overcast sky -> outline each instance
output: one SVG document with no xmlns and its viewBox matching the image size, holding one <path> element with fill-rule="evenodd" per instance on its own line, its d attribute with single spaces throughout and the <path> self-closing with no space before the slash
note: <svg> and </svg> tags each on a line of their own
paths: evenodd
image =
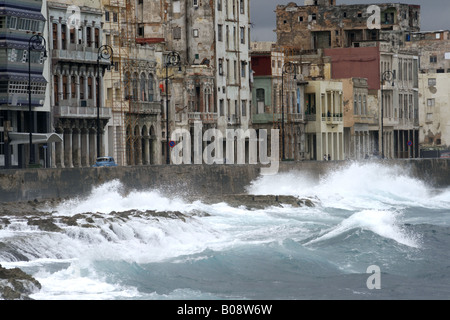
<svg viewBox="0 0 450 320">
<path fill-rule="evenodd" d="M 420 0 L 390 1 L 386 0 L 382 1 L 378 0 L 337 0 L 337 5 L 350 4 L 364 4 L 389 3 L 395 3 L 416 4 L 421 5 L 421 31 L 450 30 L 450 0 Z M 253 24 L 252 35 L 252 41 L 276 41 L 276 34 L 274 33 L 276 17 L 275 13 L 275 9 L 278 4 L 285 5 L 293 1 L 299 5 L 304 5 L 304 0 L 299 0 L 295 1 L 289 0 L 250 0 L 251 10 L 251 20 Z"/>
</svg>

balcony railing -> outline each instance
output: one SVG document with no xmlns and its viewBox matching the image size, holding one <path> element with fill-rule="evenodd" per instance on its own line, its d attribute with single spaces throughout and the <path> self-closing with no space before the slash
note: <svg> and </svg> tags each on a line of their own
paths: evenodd
<svg viewBox="0 0 450 320">
<path fill-rule="evenodd" d="M 189 112 L 188 115 L 188 120 L 191 122 L 197 121 L 201 121 L 204 123 L 213 123 L 217 121 L 218 117 L 217 113 L 213 113 L 209 112 L 205 113 L 199 112 Z"/>
<path fill-rule="evenodd" d="M 342 114 L 332 114 L 330 115 L 322 114 L 322 121 L 325 122 L 330 123 L 334 123 L 343 122 L 343 119 Z"/>
<path fill-rule="evenodd" d="M 303 122 L 304 120 L 304 115 L 301 113 L 290 113 L 288 116 L 289 121 L 296 122 Z"/>
<path fill-rule="evenodd" d="M 68 118 L 97 118 L 97 107 L 83 107 L 61 106 L 55 106 L 54 110 L 55 112 L 55 116 L 63 117 Z M 111 108 L 100 108 L 100 118 L 111 118 Z"/>
<path fill-rule="evenodd" d="M 229 115 L 227 121 L 227 123 L 232 125 L 235 124 L 239 124 L 240 122 L 240 118 L 238 116 L 234 115 Z"/>
</svg>

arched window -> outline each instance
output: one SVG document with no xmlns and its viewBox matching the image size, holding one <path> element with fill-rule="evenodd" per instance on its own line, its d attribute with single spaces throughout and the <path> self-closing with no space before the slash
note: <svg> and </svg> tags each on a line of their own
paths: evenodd
<svg viewBox="0 0 450 320">
<path fill-rule="evenodd" d="M 134 101 L 138 100 L 139 95 L 138 94 L 138 77 L 137 73 L 133 73 L 132 82 L 132 98 Z"/>
<path fill-rule="evenodd" d="M 128 72 L 127 71 L 124 75 L 124 89 L 125 87 L 124 94 L 125 100 L 129 100 L 130 98 L 130 76 Z"/>
<path fill-rule="evenodd" d="M 140 79 L 140 100 L 143 101 L 147 101 L 146 83 L 145 75 L 142 72 Z"/>
<path fill-rule="evenodd" d="M 154 79 L 153 74 L 149 74 L 148 79 L 148 101 L 153 102 L 154 100 Z"/>
<path fill-rule="evenodd" d="M 367 115 L 367 97 L 368 96 L 364 95 L 363 100 L 363 114 L 366 115 Z"/>
<path fill-rule="evenodd" d="M 358 114 L 361 115 L 362 113 L 362 99 L 361 95 L 359 95 L 358 108 Z"/>
</svg>

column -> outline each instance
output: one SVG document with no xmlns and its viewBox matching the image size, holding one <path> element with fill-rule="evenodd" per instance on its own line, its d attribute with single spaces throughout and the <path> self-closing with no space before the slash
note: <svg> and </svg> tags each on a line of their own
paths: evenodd
<svg viewBox="0 0 450 320">
<path fill-rule="evenodd" d="M 66 25 L 66 40 L 65 38 L 66 46 L 66 50 L 70 50 L 70 27 L 67 23 Z"/>
<path fill-rule="evenodd" d="M 80 132 L 80 128 L 79 130 L 78 128 L 73 130 L 72 138 L 73 150 L 73 163 L 75 167 L 81 167 L 81 142 L 80 137 L 81 139 Z"/>
<path fill-rule="evenodd" d="M 72 156 L 72 129 L 67 127 L 64 131 L 64 166 L 67 168 L 71 168 L 73 167 Z"/>
<path fill-rule="evenodd" d="M 86 167 L 90 166 L 89 161 L 89 130 L 85 128 L 82 128 L 80 133 L 81 161 L 81 165 L 82 167 Z"/>
<path fill-rule="evenodd" d="M 97 154 L 97 148 L 96 150 L 97 142 L 96 131 L 97 130 L 93 129 L 89 131 L 89 165 L 91 165 L 95 163 L 95 161 Z"/>
<path fill-rule="evenodd" d="M 55 145 L 55 166 L 59 168 L 64 168 L 64 142 L 56 142 Z M 59 131 L 58 133 L 60 134 Z"/>
<path fill-rule="evenodd" d="M 144 154 L 145 152 L 144 164 L 148 165 L 152 164 L 150 162 L 150 140 L 149 136 L 145 136 L 144 139 Z"/>
</svg>

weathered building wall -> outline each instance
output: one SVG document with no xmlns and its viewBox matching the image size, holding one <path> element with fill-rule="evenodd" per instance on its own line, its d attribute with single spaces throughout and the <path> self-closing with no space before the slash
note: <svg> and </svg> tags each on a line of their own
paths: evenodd
<svg viewBox="0 0 450 320">
<path fill-rule="evenodd" d="M 419 113 L 420 124 L 419 137 L 419 142 L 423 148 L 432 147 L 450 147 L 450 90 L 450 73 L 441 74 L 433 73 L 419 74 Z"/>
<path fill-rule="evenodd" d="M 362 48 L 343 48 L 327 49 L 323 51 L 326 56 L 331 56 L 332 64 L 332 79 L 337 79 L 357 77 L 368 79 L 368 86 L 369 90 L 380 90 L 380 52 L 378 47 L 366 47 Z"/>
<path fill-rule="evenodd" d="M 12 170 L 0 170 L 0 202 L 10 202 L 27 201 L 36 199 L 41 200 L 60 198 L 69 198 L 82 197 L 88 195 L 94 187 L 116 179 L 121 181 L 125 188 L 124 193 L 134 189 L 138 190 L 157 189 L 172 196 L 196 196 L 200 198 L 225 194 L 231 194 L 246 193 L 246 187 L 260 175 L 260 165 L 182 165 L 178 166 L 145 166 L 102 168 L 40 169 Z M 406 170 L 410 176 L 419 178 L 437 187 L 448 187 L 450 183 L 450 159 L 421 159 L 419 160 L 395 160 L 389 161 L 389 165 L 398 166 L 399 170 Z M 340 161 L 314 162 L 288 162 L 280 163 L 280 172 L 288 172 L 294 170 L 307 173 L 311 178 L 318 179 L 329 171 L 333 171 L 351 164 L 351 162 Z"/>
<path fill-rule="evenodd" d="M 394 31 L 396 40 L 399 44 L 404 32 L 416 32 L 420 30 L 420 6 L 404 4 L 378 4 L 379 11 L 378 16 L 378 27 L 373 29 L 368 27 L 368 22 L 374 16 L 374 12 L 368 9 L 370 5 L 332 5 L 328 3 L 322 5 L 307 1 L 304 6 L 299 6 L 292 2 L 286 5 L 278 5 L 276 9 L 277 44 L 281 46 L 288 46 L 306 50 L 322 48 L 350 47 L 362 41 L 377 40 L 392 36 L 393 34 L 383 33 L 383 30 Z"/>
</svg>

